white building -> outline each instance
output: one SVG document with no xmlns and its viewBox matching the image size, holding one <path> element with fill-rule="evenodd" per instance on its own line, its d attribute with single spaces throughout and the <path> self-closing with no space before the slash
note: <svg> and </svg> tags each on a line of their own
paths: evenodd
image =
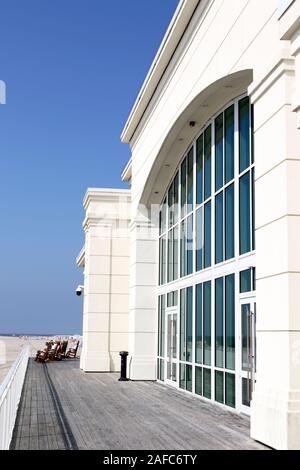
<svg viewBox="0 0 300 470">
<path fill-rule="evenodd" d="M 123 179 L 131 184 L 131 191 L 91 190 L 86 194 L 85 249 L 78 258 L 78 265 L 85 265 L 84 344 L 81 366 L 84 371 L 114 371 L 119 369 L 118 351 L 129 349 L 129 377 L 133 380 L 157 380 L 234 411 L 251 415 L 251 434 L 253 438 L 277 449 L 300 449 L 300 81 L 300 0 L 181 0 L 122 133 L 122 141 L 130 145 L 132 157 L 123 174 Z"/>
</svg>

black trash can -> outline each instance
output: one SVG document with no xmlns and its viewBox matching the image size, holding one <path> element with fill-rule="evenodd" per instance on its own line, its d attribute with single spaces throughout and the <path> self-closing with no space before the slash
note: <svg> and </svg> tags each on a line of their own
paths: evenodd
<svg viewBox="0 0 300 470">
<path fill-rule="evenodd" d="M 122 351 L 119 353 L 121 357 L 121 372 L 120 376 L 119 381 L 126 381 L 130 380 L 127 377 L 127 360 L 128 352 L 126 351 Z"/>
</svg>

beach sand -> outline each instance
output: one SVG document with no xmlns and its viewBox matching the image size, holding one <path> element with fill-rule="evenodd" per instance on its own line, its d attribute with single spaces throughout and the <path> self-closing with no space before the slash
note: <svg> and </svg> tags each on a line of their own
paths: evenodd
<svg viewBox="0 0 300 470">
<path fill-rule="evenodd" d="M 23 346 L 28 345 L 30 346 L 30 352 L 31 356 L 35 356 L 37 350 L 45 348 L 46 337 L 31 337 L 25 338 L 0 336 L 0 384 L 2 383 L 12 365 L 17 358 Z"/>
</svg>

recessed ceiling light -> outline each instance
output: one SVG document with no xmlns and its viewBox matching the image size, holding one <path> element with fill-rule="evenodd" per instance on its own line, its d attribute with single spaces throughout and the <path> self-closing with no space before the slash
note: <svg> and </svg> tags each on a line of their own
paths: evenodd
<svg viewBox="0 0 300 470">
<path fill-rule="evenodd" d="M 155 193 L 153 194 L 158 195 L 159 193 L 159 191 L 155 191 Z"/>
</svg>

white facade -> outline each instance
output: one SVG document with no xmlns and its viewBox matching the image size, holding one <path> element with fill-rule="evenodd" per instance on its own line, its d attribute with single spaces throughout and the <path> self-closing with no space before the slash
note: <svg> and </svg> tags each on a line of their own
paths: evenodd
<svg viewBox="0 0 300 470">
<path fill-rule="evenodd" d="M 78 266 L 84 268 L 83 350 L 81 356 L 81 368 L 86 372 L 111 372 L 119 370 L 119 351 L 128 349 L 129 259 L 129 242 L 130 192 L 125 190 L 114 190 L 88 189 L 84 201 L 84 208 L 87 214 L 83 224 L 85 235 L 85 245 L 77 259 Z"/>
<path fill-rule="evenodd" d="M 199 372 L 195 358 L 195 347 L 197 312 L 195 297 L 197 286 L 210 282 L 211 291 L 210 356 L 208 365 L 204 363 L 200 371 L 210 379 L 209 397 L 213 402 L 223 401 L 216 395 L 218 380 L 224 381 L 224 407 L 230 383 L 234 386 L 234 406 L 237 412 L 245 411 L 241 387 L 251 379 L 255 386 L 250 408 L 252 437 L 276 449 L 300 449 L 300 322 L 298 313 L 300 308 L 300 261 L 298 243 L 300 236 L 300 87 L 300 1 L 256 0 L 184 0 L 180 3 L 123 131 L 121 140 L 130 145 L 132 157 L 122 178 L 131 181 L 130 238 L 129 324 L 128 337 L 130 376 L 131 380 L 167 380 L 166 370 L 159 377 L 157 363 L 160 332 L 158 329 L 158 301 L 174 291 L 181 298 L 183 290 L 193 288 L 192 361 L 180 360 L 181 332 L 174 329 L 182 315 L 179 299 L 166 309 L 167 322 L 164 326 L 174 333 L 174 339 L 166 338 L 177 349 L 174 361 L 176 372 L 176 386 L 180 386 L 181 369 L 193 376 L 189 391 L 197 396 L 197 381 L 194 375 Z M 177 273 L 176 279 L 163 282 L 159 279 L 159 226 L 151 215 L 151 208 L 161 206 L 177 171 L 182 171 L 182 160 L 191 150 L 194 186 L 198 176 L 197 157 L 198 139 L 209 125 L 212 131 L 211 152 L 211 223 L 212 261 L 207 268 L 197 270 L 195 265 L 190 273 Z M 255 243 L 242 255 L 237 237 L 242 228 L 235 225 L 235 255 L 216 263 L 215 243 L 217 187 L 214 178 L 216 170 L 216 119 L 232 105 L 235 111 L 234 150 L 236 159 L 241 153 L 242 125 L 239 120 L 240 102 L 247 95 L 252 107 L 249 146 L 255 158 L 246 171 L 255 169 L 255 183 L 249 194 L 255 191 L 255 216 L 251 214 L 251 223 L 255 224 Z M 217 316 L 216 280 L 232 275 L 235 280 L 235 369 L 224 364 L 220 371 L 216 363 L 216 320 Z M 253 367 L 250 374 L 239 367 L 243 346 L 241 330 L 243 305 L 249 305 L 252 311 L 256 302 L 256 327 L 250 338 L 256 337 L 256 375 Z M 234 203 L 235 223 L 241 219 L 241 172 L 235 159 L 235 172 L 231 179 L 235 189 Z M 84 356 L 104 357 L 109 348 L 98 350 L 101 333 L 96 333 L 85 346 Z M 255 268 L 256 291 L 253 285 L 248 293 L 241 293 L 240 272 Z M 194 213 L 201 206 L 194 187 Z M 181 176 L 178 185 L 180 198 L 183 185 Z M 103 359 L 103 370 L 108 370 L 107 359 Z M 225 150 L 227 136 L 222 136 Z M 164 364 L 168 367 L 168 359 L 163 357 Z M 125 349 L 121 341 L 117 349 Z M 197 237 L 194 225 L 193 240 Z"/>
</svg>

